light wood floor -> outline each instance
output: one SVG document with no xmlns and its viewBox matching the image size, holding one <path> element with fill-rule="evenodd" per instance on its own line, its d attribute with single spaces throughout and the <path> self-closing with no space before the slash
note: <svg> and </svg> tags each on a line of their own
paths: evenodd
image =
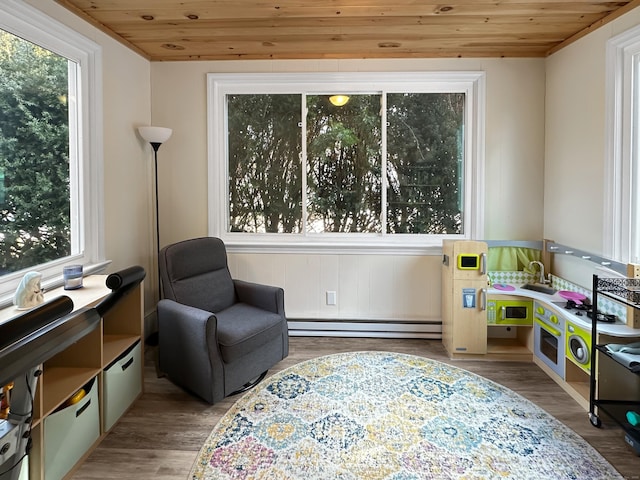
<svg viewBox="0 0 640 480">
<path fill-rule="evenodd" d="M 237 399 L 233 397 L 211 406 L 187 394 L 164 378 L 157 378 L 155 367 L 155 348 L 146 347 L 145 378 L 145 392 L 75 473 L 73 479 L 111 479 L 164 480 L 186 479 L 196 456 L 215 424 Z M 290 356 L 268 372 L 271 374 L 311 358 L 345 351 L 390 351 L 427 357 L 450 363 L 498 382 L 528 398 L 574 430 L 592 445 L 628 479 L 640 479 L 640 460 L 625 443 L 622 431 L 612 424 L 606 424 L 600 429 L 591 426 L 585 411 L 534 364 L 509 362 L 449 361 L 440 341 L 428 340 L 323 338 L 292 337 L 290 341 Z"/>
</svg>

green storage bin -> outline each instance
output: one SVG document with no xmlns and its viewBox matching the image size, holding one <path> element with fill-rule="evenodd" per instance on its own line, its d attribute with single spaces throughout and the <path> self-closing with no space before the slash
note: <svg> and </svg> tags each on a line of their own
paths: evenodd
<svg viewBox="0 0 640 480">
<path fill-rule="evenodd" d="M 85 388 L 86 394 L 80 401 L 53 413 L 44 419 L 44 480 L 58 480 L 64 477 L 100 437 L 100 422 L 98 392 L 98 383 L 95 377 Z"/>
<path fill-rule="evenodd" d="M 139 340 L 135 345 L 130 348 L 119 357 L 114 363 L 104 370 L 103 383 L 104 390 L 103 395 L 104 408 L 103 429 L 105 432 L 111 429 L 113 426 L 131 405 L 142 391 L 142 377 L 141 373 L 142 369 L 141 346 Z"/>
</svg>

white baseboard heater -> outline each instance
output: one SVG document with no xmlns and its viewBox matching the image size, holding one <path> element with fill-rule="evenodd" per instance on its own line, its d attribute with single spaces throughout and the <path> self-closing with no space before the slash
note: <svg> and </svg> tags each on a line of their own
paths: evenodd
<svg viewBox="0 0 640 480">
<path fill-rule="evenodd" d="M 407 338 L 442 339 L 442 322 L 438 320 L 390 320 L 386 319 L 362 320 L 349 319 L 345 320 L 333 319 L 294 319 L 288 318 L 289 336 L 350 337 L 373 338 Z"/>
</svg>

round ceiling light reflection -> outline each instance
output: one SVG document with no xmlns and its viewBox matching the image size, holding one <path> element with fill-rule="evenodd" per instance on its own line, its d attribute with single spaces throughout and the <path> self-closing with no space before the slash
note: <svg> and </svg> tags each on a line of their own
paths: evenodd
<svg viewBox="0 0 640 480">
<path fill-rule="evenodd" d="M 337 95 L 333 95 L 329 97 L 329 101 L 335 106 L 343 106 L 348 102 L 350 97 L 346 95 L 339 94 Z"/>
</svg>

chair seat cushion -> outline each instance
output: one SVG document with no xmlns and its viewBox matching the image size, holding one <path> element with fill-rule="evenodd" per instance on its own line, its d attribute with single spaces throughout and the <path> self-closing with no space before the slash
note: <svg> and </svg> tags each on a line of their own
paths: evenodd
<svg viewBox="0 0 640 480">
<path fill-rule="evenodd" d="M 267 311 L 242 303 L 237 303 L 232 306 L 215 314 L 218 321 L 218 340 L 224 363 L 230 363 L 235 361 L 282 334 L 283 330 L 282 323 L 284 319 L 281 315 Z"/>
</svg>

